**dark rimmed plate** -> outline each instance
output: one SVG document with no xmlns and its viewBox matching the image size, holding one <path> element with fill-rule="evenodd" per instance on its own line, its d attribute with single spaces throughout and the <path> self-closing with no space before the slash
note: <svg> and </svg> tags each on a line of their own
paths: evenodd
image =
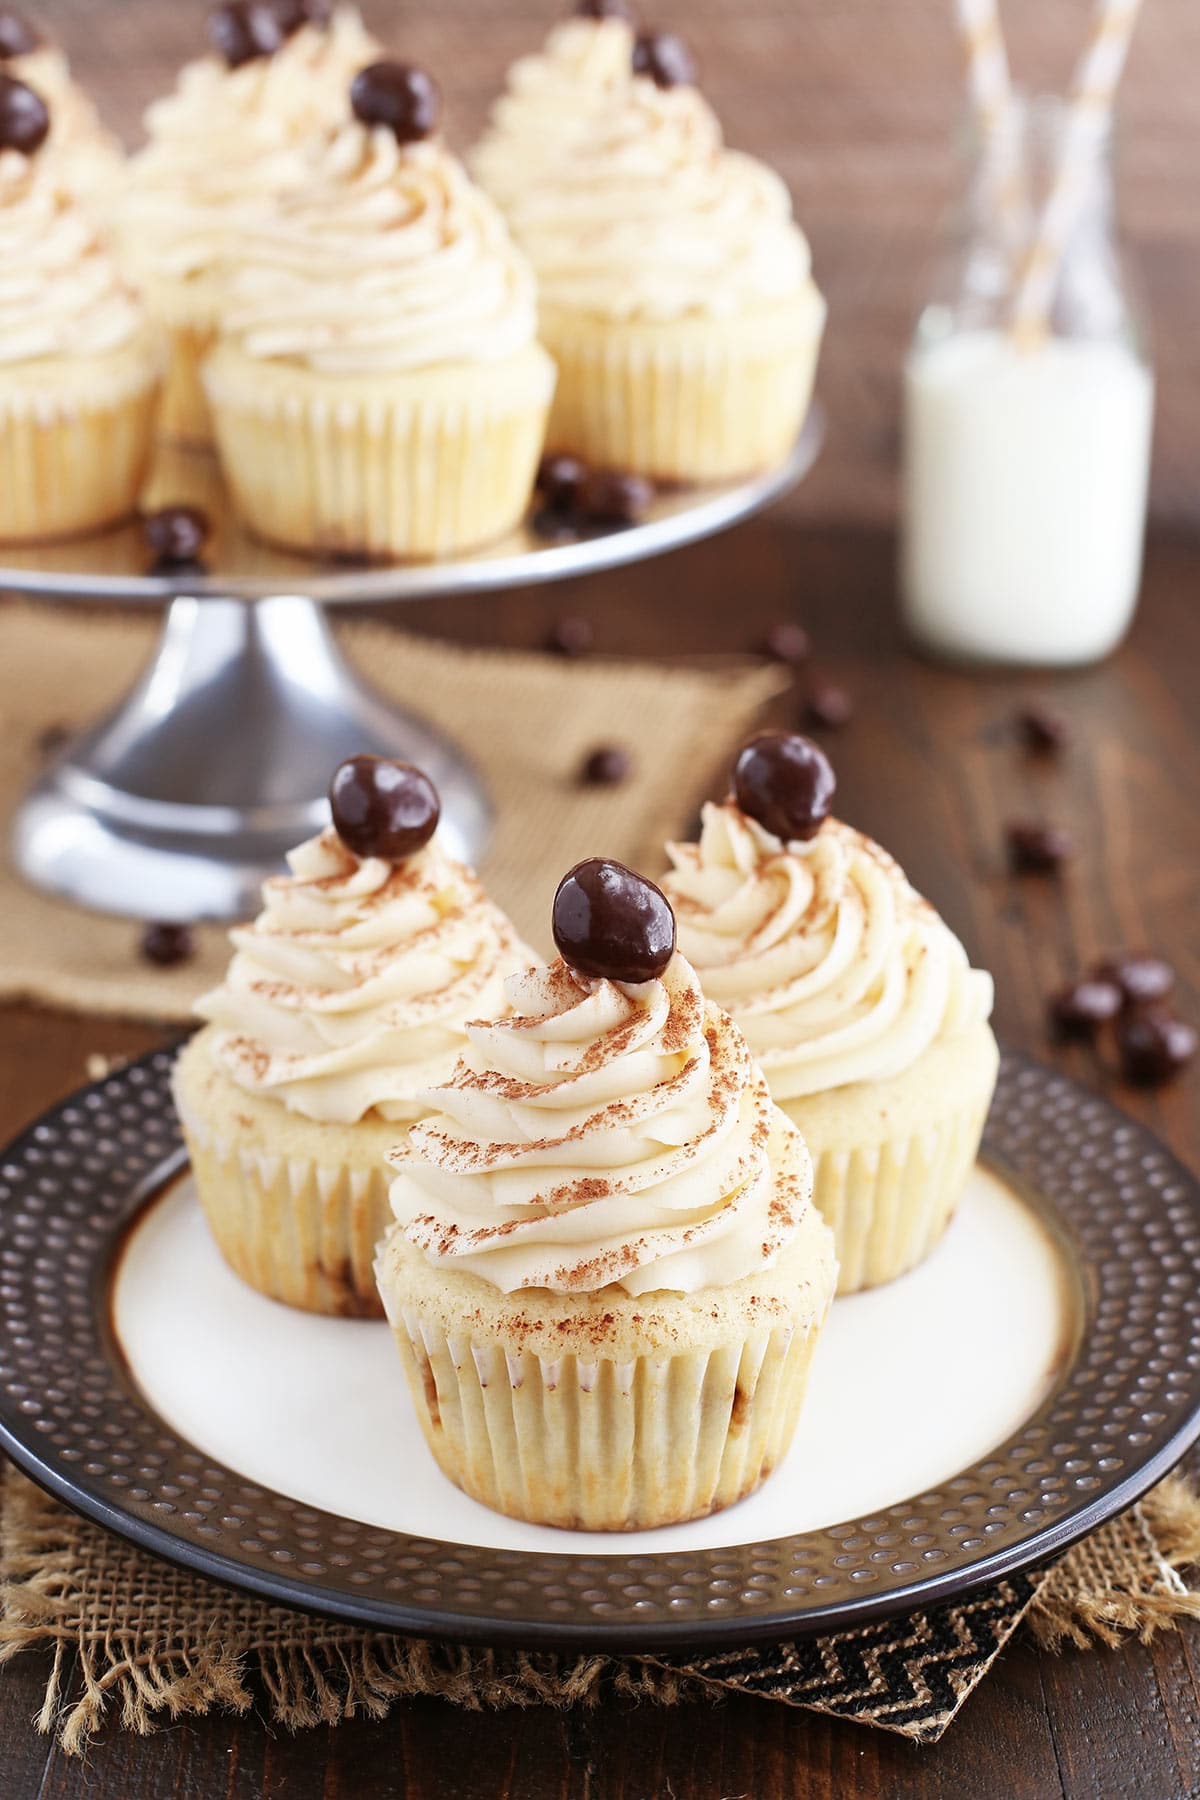
<svg viewBox="0 0 1200 1800">
<path fill-rule="evenodd" d="M 355 1522 L 276 1493 L 218 1464 L 161 1420 L 131 1380 L 107 1320 L 114 1258 L 127 1224 L 183 1163 L 168 1084 L 171 1055 L 161 1051 L 70 1098 L 23 1135 L 0 1163 L 0 1443 L 29 1474 L 69 1505 L 156 1553 L 196 1571 L 280 1602 L 384 1629 L 466 1640 L 634 1649 L 752 1641 L 844 1627 L 962 1592 L 1052 1556 L 1136 1499 L 1175 1463 L 1200 1432 L 1200 1186 L 1148 1133 L 1075 1084 L 1021 1057 L 1006 1056 L 985 1142 L 986 1160 L 1004 1179 L 1031 1195 L 1061 1239 L 1076 1295 L 1076 1327 L 1051 1393 L 1017 1432 L 934 1490 L 838 1525 L 765 1541 L 654 1554 L 623 1547 L 609 1554 L 533 1552 L 437 1541 Z M 929 1371 L 929 1405 L 937 1405 L 937 1370 Z"/>
</svg>

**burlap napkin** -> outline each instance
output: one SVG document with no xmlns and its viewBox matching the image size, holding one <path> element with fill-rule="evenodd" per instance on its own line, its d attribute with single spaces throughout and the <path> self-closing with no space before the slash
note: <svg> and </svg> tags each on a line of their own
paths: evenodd
<svg viewBox="0 0 1200 1800">
<path fill-rule="evenodd" d="M 110 1712 L 135 1731 L 219 1706 L 244 1713 L 258 1698 L 277 1721 L 292 1728 L 334 1723 L 360 1712 L 380 1718 L 398 1698 L 431 1694 L 472 1709 L 592 1703 L 615 1690 L 667 1705 L 735 1691 L 847 1718 L 927 1742 L 938 1739 L 1024 1618 L 1042 1644 L 1111 1645 L 1200 1614 L 1200 1593 L 1188 1588 L 1178 1571 L 1200 1559 L 1200 1499 L 1180 1480 L 1166 1481 L 1141 1504 L 1072 1550 L 1053 1570 L 1017 1575 L 955 1603 L 831 1636 L 708 1655 L 629 1659 L 488 1650 L 392 1637 L 289 1612 L 185 1574 L 73 1515 L 9 1467 L 0 1511 L 0 1663 L 30 1648 L 54 1651 L 38 1725 L 78 1754 Z"/>
<path fill-rule="evenodd" d="M 495 831 L 481 873 L 532 946 L 547 951 L 549 903 L 559 877 L 576 859 L 599 852 L 654 871 L 663 866 L 662 840 L 684 827 L 724 758 L 783 680 L 777 670 L 759 665 L 702 670 L 459 648 L 406 635 L 386 624 L 351 623 L 340 628 L 341 646 L 380 689 L 448 732 L 482 767 L 496 808 Z M 0 811 L 5 849 L 0 861 L 0 998 L 24 997 L 90 1012 L 187 1020 L 193 997 L 219 979 L 229 956 L 223 929 L 201 930 L 196 959 L 170 971 L 138 960 L 136 926 L 52 900 L 26 886 L 7 861 L 7 818 L 39 768 L 48 727 L 76 730 L 104 714 L 128 688 L 153 645 L 156 623 L 148 618 L 10 603 L 0 604 Z M 577 777 L 582 758 L 600 744 L 620 745 L 631 754 L 632 777 L 616 787 L 584 786 Z"/>
</svg>

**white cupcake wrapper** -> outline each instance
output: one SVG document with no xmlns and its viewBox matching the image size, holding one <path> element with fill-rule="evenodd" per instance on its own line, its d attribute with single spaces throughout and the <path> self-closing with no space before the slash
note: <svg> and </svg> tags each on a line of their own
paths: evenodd
<svg viewBox="0 0 1200 1800">
<path fill-rule="evenodd" d="M 814 1202 L 834 1232 L 839 1268 L 838 1295 L 845 1295 L 885 1283 L 912 1269 L 929 1254 L 945 1231 L 975 1162 L 991 1094 L 986 1099 L 952 1113 L 932 1129 L 861 1148 L 811 1147 L 814 1164 Z M 783 1103 L 784 1110 L 804 1129 L 804 1105 Z"/>
<path fill-rule="evenodd" d="M 472 1497 L 510 1517 L 573 1529 L 624 1530 L 648 1528 L 706 1515 L 751 1493 L 783 1457 L 795 1431 L 819 1330 L 779 1326 L 728 1345 L 618 1361 L 566 1355 L 553 1360 L 452 1334 L 414 1308 L 405 1307 L 391 1320 L 418 1418 L 429 1448 L 446 1476 Z"/>
<path fill-rule="evenodd" d="M 390 1221 L 387 1167 L 325 1167 L 308 1158 L 279 1156 L 221 1140 L 187 1116 L 183 1120 L 196 1185 L 212 1234 L 227 1262 L 243 1280 L 263 1294 L 297 1308 L 336 1316 L 381 1317 L 383 1312 L 373 1273 L 374 1252 Z"/>
<path fill-rule="evenodd" d="M 553 315 L 545 323 L 545 340 L 560 369 L 547 437 L 549 447 L 570 451 L 597 465 L 632 469 L 665 480 L 712 481 L 750 474 L 781 462 L 793 445 L 809 405 L 824 319 L 824 303 L 811 303 L 787 329 L 760 334 L 749 321 L 740 331 L 731 321 L 713 325 L 709 332 L 661 333 Z"/>
<path fill-rule="evenodd" d="M 252 528 L 265 538 L 303 549 L 384 557 L 442 555 L 491 541 L 516 525 L 528 502 L 544 435 L 553 372 L 545 357 L 530 358 L 523 383 L 481 366 L 474 388 L 464 382 L 449 399 L 433 387 L 426 398 L 416 377 L 390 392 L 386 381 L 367 399 L 337 391 L 315 394 L 302 382 L 292 391 L 270 371 L 268 380 L 255 382 L 253 368 L 236 384 L 220 350 L 207 366 L 206 381 L 220 453 L 237 505 Z"/>
</svg>

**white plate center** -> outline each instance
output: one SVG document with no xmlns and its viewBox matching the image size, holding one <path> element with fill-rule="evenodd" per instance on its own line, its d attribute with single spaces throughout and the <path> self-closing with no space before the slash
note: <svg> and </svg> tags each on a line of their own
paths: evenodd
<svg viewBox="0 0 1200 1800">
<path fill-rule="evenodd" d="M 980 1167 L 944 1240 L 923 1266 L 887 1287 L 836 1302 L 816 1355 L 808 1398 L 790 1454 L 758 1493 L 733 1508 L 689 1524 L 635 1534 L 568 1533 L 506 1519 L 462 1495 L 439 1472 L 414 1421 L 396 1348 L 385 1324 L 328 1319 L 288 1309 L 248 1289 L 224 1264 L 207 1230 L 190 1178 L 183 1178 L 147 1209 L 129 1239 L 115 1285 L 112 1317 L 135 1380 L 160 1416 L 203 1452 L 258 1483 L 334 1514 L 420 1536 L 499 1548 L 600 1553 L 717 1548 L 820 1528 L 873 1512 L 942 1483 L 1016 1431 L 1045 1396 L 1061 1366 L 1071 1334 L 1070 1291 L 1058 1248 L 1032 1210 L 995 1175 Z"/>
</svg>

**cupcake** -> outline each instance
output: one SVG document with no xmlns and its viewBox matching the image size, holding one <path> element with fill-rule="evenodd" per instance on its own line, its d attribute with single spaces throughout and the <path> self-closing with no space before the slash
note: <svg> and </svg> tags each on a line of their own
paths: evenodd
<svg viewBox="0 0 1200 1800">
<path fill-rule="evenodd" d="M 161 362 L 159 343 L 136 296 L 128 289 L 86 209 L 63 183 L 60 164 L 51 152 L 52 123 L 48 107 L 32 88 L 0 72 L 0 542 L 35 541 L 82 533 L 118 521 L 133 512 L 149 457 Z"/>
<path fill-rule="evenodd" d="M 261 226 L 229 285 L 220 344 L 204 371 L 222 462 L 238 506 L 254 532 L 295 549 L 392 559 L 450 554 L 493 540 L 520 520 L 532 489 L 553 385 L 553 366 L 537 341 L 533 277 L 496 211 L 437 137 L 438 91 L 423 71 L 384 61 L 362 72 L 353 83 L 344 125 L 315 159 L 305 187 L 282 198 Z"/>
<path fill-rule="evenodd" d="M 45 154 L 54 160 L 58 177 L 68 191 L 88 203 L 103 217 L 112 203 L 123 173 L 124 155 L 117 137 L 105 128 L 93 103 L 72 77 L 67 59 L 59 47 L 47 40 L 24 14 L 10 7 L 0 8 L 0 72 L 33 88 L 50 109 L 51 128 Z"/>
<path fill-rule="evenodd" d="M 701 991 L 694 971 L 674 949 L 674 920 L 660 890 L 615 862 L 588 861 L 567 874 L 554 901 L 554 935 L 562 960 L 509 981 L 510 1017 L 468 1026 L 469 1045 L 454 1075 L 428 1098 L 438 1110 L 410 1133 L 391 1194 L 396 1221 L 379 1252 L 377 1278 L 425 1439 L 445 1474 L 472 1497 L 511 1517 L 577 1529 L 628 1530 L 671 1524 L 724 1508 L 755 1489 L 785 1454 L 794 1432 L 815 1345 L 835 1288 L 832 1237 L 810 1202 L 810 1163 L 801 1137 L 776 1107 L 738 1029 Z"/>
<path fill-rule="evenodd" d="M 503 209 L 539 280 L 541 338 L 558 363 L 559 379 L 547 445 L 594 463 L 673 481 L 709 481 L 746 475 L 781 462 L 795 441 L 809 401 L 826 307 L 810 275 L 810 256 L 783 182 L 762 163 L 724 147 L 719 122 L 699 91 L 691 58 L 680 40 L 662 32 L 637 35 L 627 18 L 591 5 L 552 30 L 542 53 L 518 60 L 472 162 L 474 174 Z"/>
<path fill-rule="evenodd" d="M 743 749 L 735 765 L 733 798 L 704 808 L 699 844 L 668 845 L 673 871 L 663 882 L 678 915 L 680 944 L 699 971 L 707 995 L 730 1010 L 760 1062 L 775 1099 L 803 1133 L 814 1162 L 814 1199 L 835 1233 L 842 1294 L 877 1285 L 910 1270 L 933 1249 L 954 1211 L 974 1162 L 997 1074 L 998 1050 L 988 1022 L 994 997 L 991 977 L 971 967 L 959 941 L 878 844 L 829 815 L 835 786 L 833 771 L 817 745 L 779 733 L 757 737 Z"/>
<path fill-rule="evenodd" d="M 274 4 L 234 4 L 217 7 L 208 20 L 213 52 L 186 65 L 172 93 L 151 105 L 144 117 L 148 144 L 131 158 L 117 220 L 122 255 L 170 339 L 171 355 L 160 417 L 161 434 L 178 442 L 210 443 L 211 425 L 198 367 L 214 341 L 223 278 L 266 204 L 307 180 L 306 145 L 341 116 L 347 84 L 378 52 L 354 7 L 338 5 L 332 12 L 318 0 L 275 0 Z"/>
<path fill-rule="evenodd" d="M 197 1004 L 206 1025 L 185 1047 L 175 1067 L 175 1095 L 199 1195 L 218 1246 L 234 1270 L 258 1291 L 296 1307 L 343 1316 L 378 1316 L 380 1307 L 372 1272 L 373 1253 L 388 1221 L 386 1154 L 427 1109 L 422 1094 L 450 1073 L 465 1042 L 464 1022 L 501 1006 L 503 979 L 530 955 L 469 870 L 445 854 L 434 835 L 439 809 L 436 792 L 419 770 L 371 757 L 356 757 L 339 767 L 331 790 L 335 825 L 291 854 L 290 873 L 265 883 L 263 911 L 253 924 L 233 931 L 234 957 L 224 983 Z"/>
</svg>

